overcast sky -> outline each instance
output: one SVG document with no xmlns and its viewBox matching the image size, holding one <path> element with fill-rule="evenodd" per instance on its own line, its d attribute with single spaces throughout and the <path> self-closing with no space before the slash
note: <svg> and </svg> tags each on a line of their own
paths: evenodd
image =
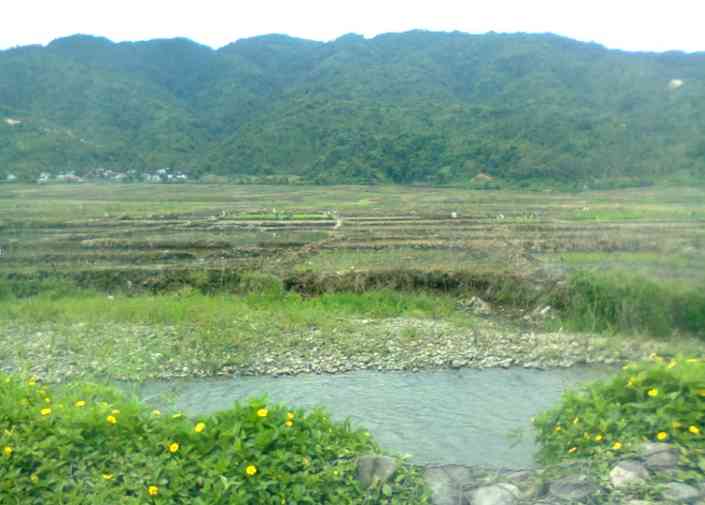
<svg viewBox="0 0 705 505">
<path fill-rule="evenodd" d="M 270 33 L 284 33 L 294 36 L 324 41 L 352 32 L 371 37 L 380 33 L 405 31 L 416 28 L 445 31 L 457 30 L 471 33 L 498 32 L 552 32 L 585 41 L 595 41 L 608 47 L 629 50 L 663 51 L 668 50 L 705 51 L 705 2 L 697 0 L 398 0 L 122 0 L 118 1 L 90 0 L 0 0 L 0 48 L 31 44 L 45 44 L 58 37 L 79 33 L 105 36 L 116 41 L 184 36 L 216 48 L 241 38 Z"/>
</svg>

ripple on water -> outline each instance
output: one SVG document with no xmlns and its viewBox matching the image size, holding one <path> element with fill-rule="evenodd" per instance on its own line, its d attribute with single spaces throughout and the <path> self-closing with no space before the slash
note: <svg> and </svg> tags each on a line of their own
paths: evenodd
<svg viewBox="0 0 705 505">
<path fill-rule="evenodd" d="M 140 387 L 140 395 L 151 404 L 180 410 L 190 415 L 205 414 L 230 407 L 234 402 L 252 396 L 266 395 L 274 401 L 298 407 L 325 406 L 337 420 L 350 417 L 354 424 L 366 427 L 384 448 L 397 453 L 413 455 L 412 461 L 422 464 L 430 463 L 480 465 L 517 468 L 531 466 L 535 447 L 530 428 L 530 418 L 556 403 L 565 389 L 576 384 L 608 375 L 611 370 L 583 367 L 556 370 L 506 369 L 426 371 L 421 373 L 363 371 L 340 375 L 310 375 L 278 378 L 268 377 L 250 377 L 219 379 L 190 379 L 148 383 Z M 522 429 L 523 437 L 515 446 L 508 435 Z"/>
</svg>

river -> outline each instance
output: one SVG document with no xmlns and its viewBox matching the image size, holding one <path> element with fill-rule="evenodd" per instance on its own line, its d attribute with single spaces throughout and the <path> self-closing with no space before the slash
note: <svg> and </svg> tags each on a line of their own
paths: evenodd
<svg viewBox="0 0 705 505">
<path fill-rule="evenodd" d="M 503 369 L 472 369 L 429 371 L 419 373 L 362 371 L 339 375 L 307 375 L 292 377 L 252 377 L 205 379 L 186 379 L 164 382 L 149 382 L 139 386 L 137 394 L 150 404 L 160 408 L 180 410 L 188 415 L 196 416 L 228 408 L 236 401 L 252 396 L 266 395 L 274 402 L 282 402 L 295 407 L 325 406 L 335 419 L 350 418 L 354 425 L 367 428 L 384 449 L 400 454 L 410 454 L 412 462 L 420 464 L 458 464 L 518 468 L 532 466 L 535 449 L 530 419 L 543 410 L 556 404 L 565 389 L 586 381 L 607 376 L 611 370 L 585 367 L 575 367 L 566 369 L 542 370 L 517 368 Z M 510 434 L 522 434 L 518 440 Z"/>
</svg>

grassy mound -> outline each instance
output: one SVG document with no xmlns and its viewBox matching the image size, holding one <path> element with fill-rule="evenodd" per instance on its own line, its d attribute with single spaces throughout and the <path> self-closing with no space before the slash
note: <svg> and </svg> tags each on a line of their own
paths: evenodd
<svg viewBox="0 0 705 505">
<path fill-rule="evenodd" d="M 558 406 L 536 418 L 534 422 L 540 447 L 539 459 L 544 463 L 555 463 L 570 458 L 591 458 L 603 461 L 616 459 L 636 450 L 644 441 L 669 442 L 681 448 L 681 452 L 695 471 L 701 474 L 705 469 L 705 360 L 679 357 L 668 361 L 654 355 L 651 362 L 626 365 L 618 375 L 609 381 L 597 382 L 581 390 L 566 393 Z"/>
<path fill-rule="evenodd" d="M 335 423 L 321 410 L 305 412 L 267 403 L 264 399 L 254 399 L 212 416 L 195 419 L 154 411 L 108 387 L 88 384 L 48 388 L 32 380 L 22 380 L 16 376 L 0 375 L 0 503 L 47 504 L 142 504 L 147 503 L 190 504 L 291 504 L 336 503 L 343 504 L 426 503 L 422 482 L 414 470 L 403 466 L 389 485 L 364 491 L 355 480 L 355 456 L 380 451 L 365 430 L 353 430 L 348 423 Z"/>
</svg>

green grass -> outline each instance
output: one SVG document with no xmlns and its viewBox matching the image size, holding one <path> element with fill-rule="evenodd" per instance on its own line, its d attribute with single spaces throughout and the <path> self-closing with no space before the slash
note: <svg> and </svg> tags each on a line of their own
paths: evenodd
<svg viewBox="0 0 705 505">
<path fill-rule="evenodd" d="M 587 331 L 604 331 L 613 333 L 642 334 L 667 337 L 678 331 L 705 336 L 705 292 L 689 284 L 672 281 L 655 281 L 639 276 L 615 272 L 600 273 L 592 272 L 578 272 L 573 275 L 567 287 L 553 302 L 562 309 L 564 321 L 573 329 Z"/>
<path fill-rule="evenodd" d="M 447 317 L 455 311 L 453 298 L 421 293 L 404 293 L 392 291 L 376 291 L 358 294 L 346 293 L 323 294 L 317 297 L 305 298 L 295 293 L 283 293 L 240 295 L 205 295 L 188 289 L 177 294 L 126 296 L 122 295 L 109 296 L 88 291 L 76 294 L 59 293 L 45 294 L 24 299 L 7 299 L 0 302 L 0 320 L 30 323 L 57 323 L 64 324 L 117 322 L 168 325 L 192 324 L 200 326 L 216 326 L 249 317 L 268 321 L 274 326 L 285 329 L 314 325 L 324 327 L 336 324 L 340 318 L 365 317 L 371 318 L 414 317 Z"/>
<path fill-rule="evenodd" d="M 302 505 L 313 503 L 366 504 L 428 504 L 428 495 L 418 471 L 403 465 L 390 482 L 365 489 L 356 481 L 356 456 L 381 452 L 367 431 L 352 428 L 348 422 L 336 423 L 322 410 L 305 411 L 283 405 L 272 405 L 264 398 L 253 399 L 211 416 L 188 419 L 178 413 L 154 411 L 114 390 L 103 386 L 79 383 L 68 386 L 47 388 L 36 382 L 0 373 L 0 503 L 55 505 L 103 505 L 118 503 L 137 505 L 146 503 L 215 505 L 222 504 Z"/>
<path fill-rule="evenodd" d="M 621 264 L 625 266 L 653 265 L 665 267 L 680 268 L 695 266 L 705 266 L 705 255 L 701 258 L 694 258 L 687 256 L 675 254 L 665 254 L 651 251 L 621 252 L 586 251 L 576 251 L 572 252 L 564 252 L 559 254 L 543 256 L 545 260 L 556 262 L 559 261 L 567 265 L 576 266 L 603 264 Z"/>
</svg>

